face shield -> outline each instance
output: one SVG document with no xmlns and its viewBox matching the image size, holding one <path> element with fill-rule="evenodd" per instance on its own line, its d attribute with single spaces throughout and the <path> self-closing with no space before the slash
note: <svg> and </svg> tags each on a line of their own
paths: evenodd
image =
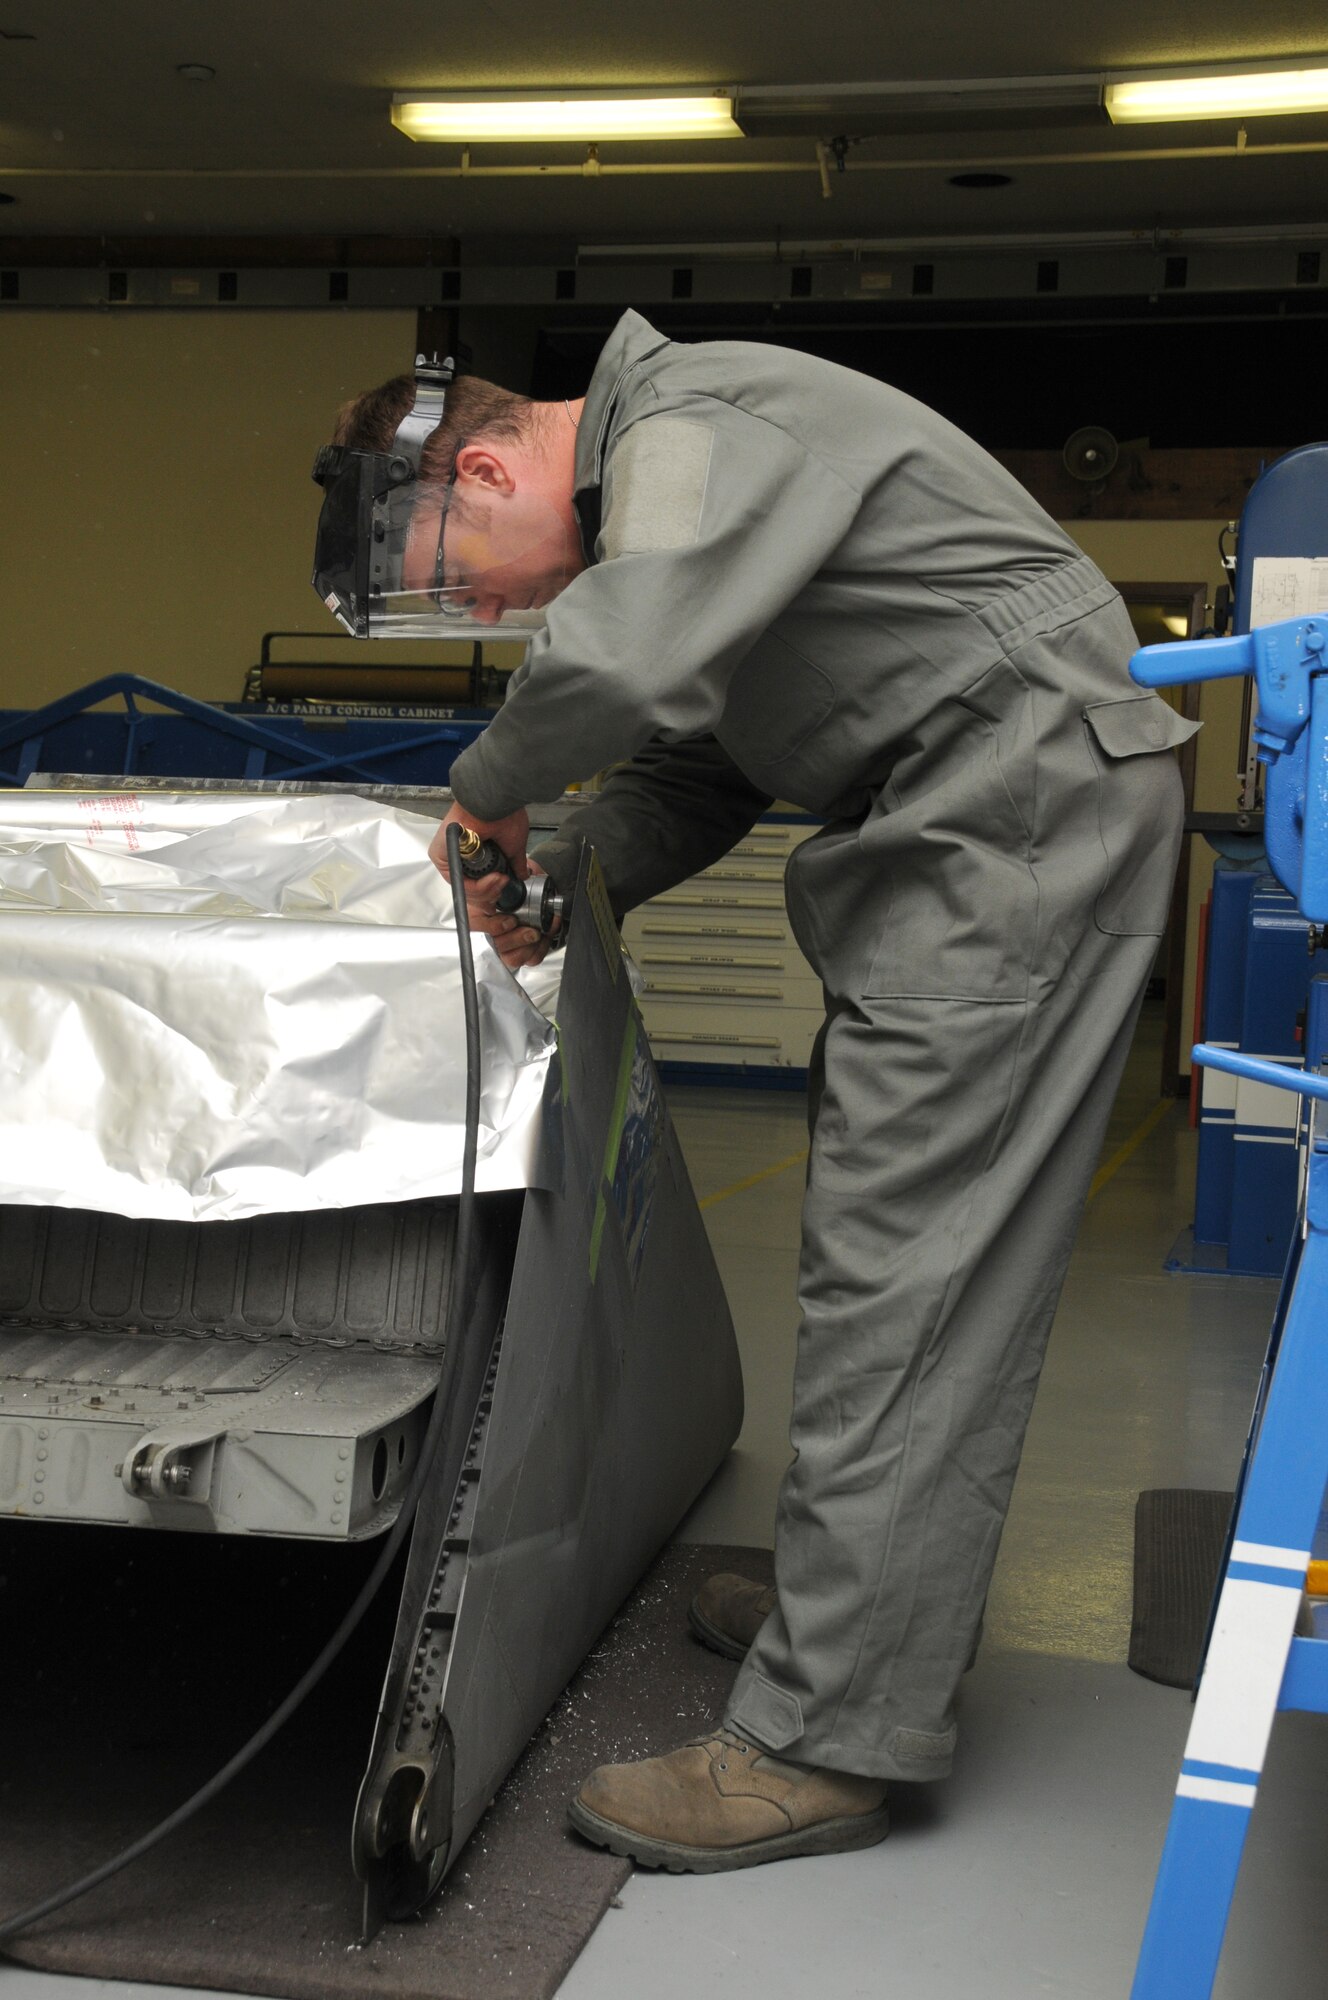
<svg viewBox="0 0 1328 2000">
<path fill-rule="evenodd" d="M 542 609 L 579 568 L 566 524 L 548 501 L 523 489 L 501 497 L 459 492 L 455 459 L 444 480 L 420 474 L 421 452 L 441 418 L 453 364 L 432 365 L 416 357 L 416 399 L 385 454 L 328 444 L 318 454 L 312 475 L 325 494 L 317 529 L 313 587 L 347 632 L 356 638 L 473 639 L 505 631 L 517 636 L 543 623 Z"/>
</svg>

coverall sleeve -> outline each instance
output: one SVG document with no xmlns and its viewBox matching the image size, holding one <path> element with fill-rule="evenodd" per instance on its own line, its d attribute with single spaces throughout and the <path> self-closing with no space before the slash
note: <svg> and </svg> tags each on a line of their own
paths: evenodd
<svg viewBox="0 0 1328 2000">
<path fill-rule="evenodd" d="M 605 460 L 602 558 L 572 581 L 549 605 L 548 622 L 510 686 L 507 701 L 485 731 L 453 764 L 450 784 L 459 803 L 478 819 L 495 819 L 630 757 L 657 735 L 669 740 L 708 734 L 721 722 L 730 676 L 756 641 L 820 569 L 844 537 L 862 500 L 859 493 L 782 428 L 725 402 L 697 396 L 675 414 L 646 416 L 624 431 Z M 673 460 L 683 468 L 673 491 L 668 484 Z"/>
<path fill-rule="evenodd" d="M 627 911 L 722 857 L 773 801 L 750 783 L 712 737 L 669 744 L 657 740 L 644 747 L 629 763 L 613 771 L 603 787 L 567 816 L 555 837 L 539 847 L 532 856 L 561 889 L 570 891 L 574 884 L 581 840 L 591 841 L 601 862 L 615 918 L 620 921 Z"/>
</svg>

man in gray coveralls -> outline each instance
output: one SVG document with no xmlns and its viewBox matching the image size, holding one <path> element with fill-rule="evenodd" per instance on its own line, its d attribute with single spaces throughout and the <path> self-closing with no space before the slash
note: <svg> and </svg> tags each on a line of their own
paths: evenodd
<svg viewBox="0 0 1328 2000">
<path fill-rule="evenodd" d="M 492 725 L 453 765 L 454 817 L 498 842 L 525 874 L 526 802 L 620 764 L 534 860 L 565 880 L 580 836 L 594 842 L 618 914 L 717 860 L 779 796 L 825 821 L 788 866 L 790 920 L 825 989 L 826 1018 L 813 1058 L 791 1463 L 777 1505 L 774 1593 L 729 1576 L 712 1579 L 692 1608 L 701 1635 L 742 1661 L 721 1727 L 667 1756 L 595 1771 L 571 1809 L 584 1835 L 647 1864 L 705 1871 L 871 1844 L 886 1833 L 885 1781 L 941 1779 L 953 1760 L 955 1689 L 974 1648 L 1049 1327 L 1170 896 L 1182 815 L 1173 749 L 1193 728 L 1128 679 L 1132 631 L 1116 591 L 1004 469 L 949 423 L 891 387 L 773 345 L 670 342 L 630 312 L 609 337 L 583 404 L 530 404 L 480 384 L 457 383 L 423 461 L 442 496 L 422 528 L 422 560 L 483 619 L 548 603 L 547 622 Z M 345 413 L 341 441 L 381 451 L 411 404 L 406 377 Z M 472 918 L 513 965 L 543 954 L 544 943 L 493 912 L 496 876 L 471 889 Z"/>
</svg>

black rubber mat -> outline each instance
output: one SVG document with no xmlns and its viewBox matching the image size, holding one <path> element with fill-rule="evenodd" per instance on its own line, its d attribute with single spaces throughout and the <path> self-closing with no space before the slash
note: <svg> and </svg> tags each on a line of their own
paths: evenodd
<svg viewBox="0 0 1328 2000">
<path fill-rule="evenodd" d="M 1138 1674 L 1168 1686 L 1191 1688 L 1197 1679 L 1213 1596 L 1221 1567 L 1233 1497 L 1231 1493 L 1183 1489 L 1154 1489 L 1140 1493 L 1135 1518 L 1133 1611 L 1128 1664 Z"/>
<path fill-rule="evenodd" d="M 737 1568 L 768 1582 L 772 1559 L 763 1551 L 681 1544 L 666 1552 L 605 1635 L 509 1779 L 424 1919 L 387 1928 L 369 1948 L 357 1946 L 358 1892 L 349 1865 L 350 1818 L 372 1728 L 396 1598 L 393 1583 L 323 1687 L 254 1766 L 175 1841 L 6 1947 L 15 1960 L 51 1971 L 312 2000 L 391 1995 L 396 2000 L 541 2000 L 553 1994 L 628 1874 L 628 1864 L 584 1844 L 565 1824 L 564 1802 L 594 1764 L 667 1749 L 717 1718 L 736 1668 L 692 1639 L 684 1616 L 691 1593 L 714 1568 Z M 0 1622 L 5 1632 L 0 1719 L 0 1908 L 13 1911 L 127 1843 L 206 1777 L 274 1705 L 319 1645 L 372 1557 L 372 1547 L 335 1548 L 0 1523 Z"/>
</svg>

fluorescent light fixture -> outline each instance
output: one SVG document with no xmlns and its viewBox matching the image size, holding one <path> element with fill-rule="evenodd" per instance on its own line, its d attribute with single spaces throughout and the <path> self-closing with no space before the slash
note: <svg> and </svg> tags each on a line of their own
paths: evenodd
<svg viewBox="0 0 1328 2000">
<path fill-rule="evenodd" d="M 1313 67 L 1264 67 L 1238 72 L 1184 72 L 1122 78 L 1106 83 L 1104 103 L 1114 123 L 1157 122 L 1320 112 L 1328 110 L 1328 66 L 1321 62 Z"/>
<path fill-rule="evenodd" d="M 394 96 L 391 116 L 395 126 L 413 140 L 461 143 L 583 142 L 742 138 L 742 131 L 734 119 L 732 94 L 716 91 L 669 94 L 663 92 L 622 90 L 611 92 L 569 92 L 556 95 L 474 94 L 399 92 Z"/>
</svg>

